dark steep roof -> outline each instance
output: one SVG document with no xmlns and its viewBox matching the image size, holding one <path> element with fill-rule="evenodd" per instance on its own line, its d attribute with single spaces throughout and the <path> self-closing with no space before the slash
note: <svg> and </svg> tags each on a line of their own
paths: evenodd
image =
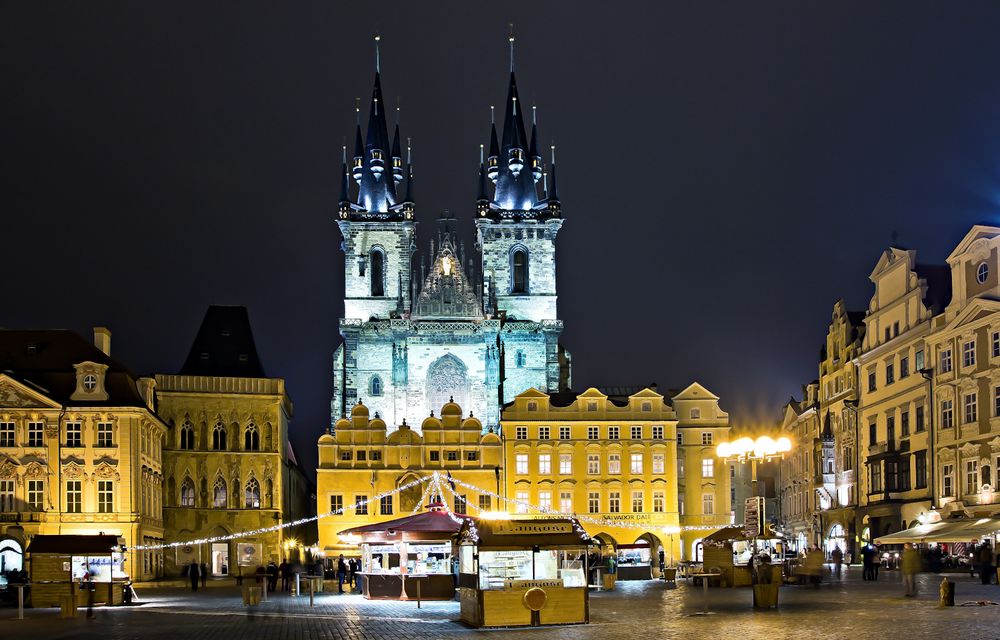
<svg viewBox="0 0 1000 640">
<path fill-rule="evenodd" d="M 90 342 L 75 332 L 68 330 L 0 330 L 0 371 L 34 388 L 59 404 L 73 406 L 124 406 L 147 407 L 136 386 L 136 378 L 124 365 L 108 356 Z M 86 361 L 94 362 L 108 367 L 105 377 L 105 389 L 109 396 L 108 400 L 95 401 L 69 400 L 76 389 L 76 371 L 73 366 Z"/>
<path fill-rule="evenodd" d="M 220 306 L 212 305 L 208 309 L 186 360 L 180 372 L 181 375 L 256 378 L 267 378 L 260 362 L 246 308 L 242 306 Z"/>
<path fill-rule="evenodd" d="M 928 285 L 924 300 L 926 306 L 936 313 L 941 313 L 951 300 L 951 269 L 949 265 L 929 265 L 917 264 L 915 270 L 919 278 L 924 279 Z"/>
</svg>

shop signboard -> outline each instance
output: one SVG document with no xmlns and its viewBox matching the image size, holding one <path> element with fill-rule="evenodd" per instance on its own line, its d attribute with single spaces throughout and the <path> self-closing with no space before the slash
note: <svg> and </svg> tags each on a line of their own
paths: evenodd
<svg viewBox="0 0 1000 640">
<path fill-rule="evenodd" d="M 756 537 L 760 535 L 761 531 L 761 523 L 764 517 L 764 505 L 762 496 L 753 497 L 747 498 L 745 502 L 745 521 L 744 528 L 748 537 Z"/>
<path fill-rule="evenodd" d="M 503 535 L 540 535 L 573 533 L 573 526 L 571 522 L 557 522 L 534 520 L 528 520 L 524 521 L 516 520 L 498 520 L 493 523 L 493 533 Z"/>
</svg>

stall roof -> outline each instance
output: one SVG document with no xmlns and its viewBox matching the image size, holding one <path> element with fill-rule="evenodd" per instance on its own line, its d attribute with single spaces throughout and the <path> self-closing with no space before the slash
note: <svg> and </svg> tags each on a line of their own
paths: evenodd
<svg viewBox="0 0 1000 640">
<path fill-rule="evenodd" d="M 572 547 L 577 549 L 595 543 L 574 518 L 535 518 L 533 519 L 479 520 L 465 524 L 462 531 L 462 538 L 476 541 L 480 549 L 529 549 L 536 546 L 547 548 Z"/>
<path fill-rule="evenodd" d="M 952 542 L 966 542 L 974 540 L 1000 532 L 1000 518 L 956 518 L 933 523 L 921 524 L 911 528 L 876 538 L 875 542 L 879 544 L 893 544 L 935 542 L 947 543 Z"/>
<path fill-rule="evenodd" d="M 739 525 L 732 525 L 720 529 L 704 537 L 702 542 L 722 542 L 740 540 L 749 540 L 753 538 L 746 536 L 746 531 L 744 527 Z M 764 531 L 756 538 L 761 539 L 773 539 L 780 538 L 770 525 L 767 525 Z"/>
<path fill-rule="evenodd" d="M 458 533 L 464 522 L 471 521 L 471 516 L 450 513 L 445 510 L 435 510 L 378 523 L 356 527 L 341 531 L 338 535 L 356 535 L 381 539 L 399 533 L 424 534 L 439 534 L 445 537 L 451 537 Z M 414 536 L 406 536 L 412 540 Z"/>
<path fill-rule="evenodd" d="M 118 536 L 108 535 L 34 535 L 26 552 L 31 553 L 48 553 L 86 555 L 96 555 L 111 554 L 119 544 Z"/>
</svg>

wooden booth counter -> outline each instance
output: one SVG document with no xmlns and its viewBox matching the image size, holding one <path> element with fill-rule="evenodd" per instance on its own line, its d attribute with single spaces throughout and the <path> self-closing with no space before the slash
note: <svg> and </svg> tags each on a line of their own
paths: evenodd
<svg viewBox="0 0 1000 640">
<path fill-rule="evenodd" d="M 535 519 L 483 519 L 465 524 L 459 535 L 459 585 L 462 621 L 475 627 L 532 626 L 589 622 L 589 593 L 586 581 L 588 548 L 591 540 L 575 520 L 567 518 L 539 518 Z"/>
<path fill-rule="evenodd" d="M 65 598 L 72 597 L 78 606 L 86 606 L 90 597 L 83 581 L 84 574 L 89 572 L 91 580 L 89 586 L 93 589 L 93 604 L 113 605 L 122 603 L 122 585 L 128 578 L 123 569 L 123 556 L 117 550 L 120 541 L 117 536 L 105 535 L 35 535 L 27 551 L 30 559 L 31 603 L 33 607 L 49 607 L 60 606 Z"/>
</svg>

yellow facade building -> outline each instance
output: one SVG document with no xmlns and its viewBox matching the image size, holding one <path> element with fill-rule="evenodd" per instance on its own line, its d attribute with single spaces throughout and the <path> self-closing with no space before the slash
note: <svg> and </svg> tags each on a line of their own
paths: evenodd
<svg viewBox="0 0 1000 640">
<path fill-rule="evenodd" d="M 293 408 L 282 379 L 267 378 L 259 361 L 245 308 L 212 306 L 207 313 L 187 359 L 179 374 L 156 374 L 158 413 L 171 426 L 163 451 L 165 520 L 165 539 L 170 542 L 220 536 L 270 527 L 305 516 L 310 509 L 308 486 L 287 439 Z M 271 560 L 281 562 L 285 536 L 314 536 L 298 528 L 290 532 L 282 530 L 242 538 L 171 549 L 166 558 L 166 575 L 177 576 L 193 561 L 206 564 L 211 575 L 218 577 L 249 572 Z"/>
<path fill-rule="evenodd" d="M 156 544 L 163 541 L 161 446 L 167 427 L 153 411 L 153 379 L 136 377 L 110 355 L 111 334 L 107 329 L 97 328 L 93 345 L 72 331 L 32 331 L 0 330 L 0 568 L 5 571 L 25 568 L 23 552 L 36 534 L 113 535 L 124 545 Z M 163 559 L 159 550 L 126 553 L 122 570 L 138 580 L 162 575 Z"/>
</svg>

